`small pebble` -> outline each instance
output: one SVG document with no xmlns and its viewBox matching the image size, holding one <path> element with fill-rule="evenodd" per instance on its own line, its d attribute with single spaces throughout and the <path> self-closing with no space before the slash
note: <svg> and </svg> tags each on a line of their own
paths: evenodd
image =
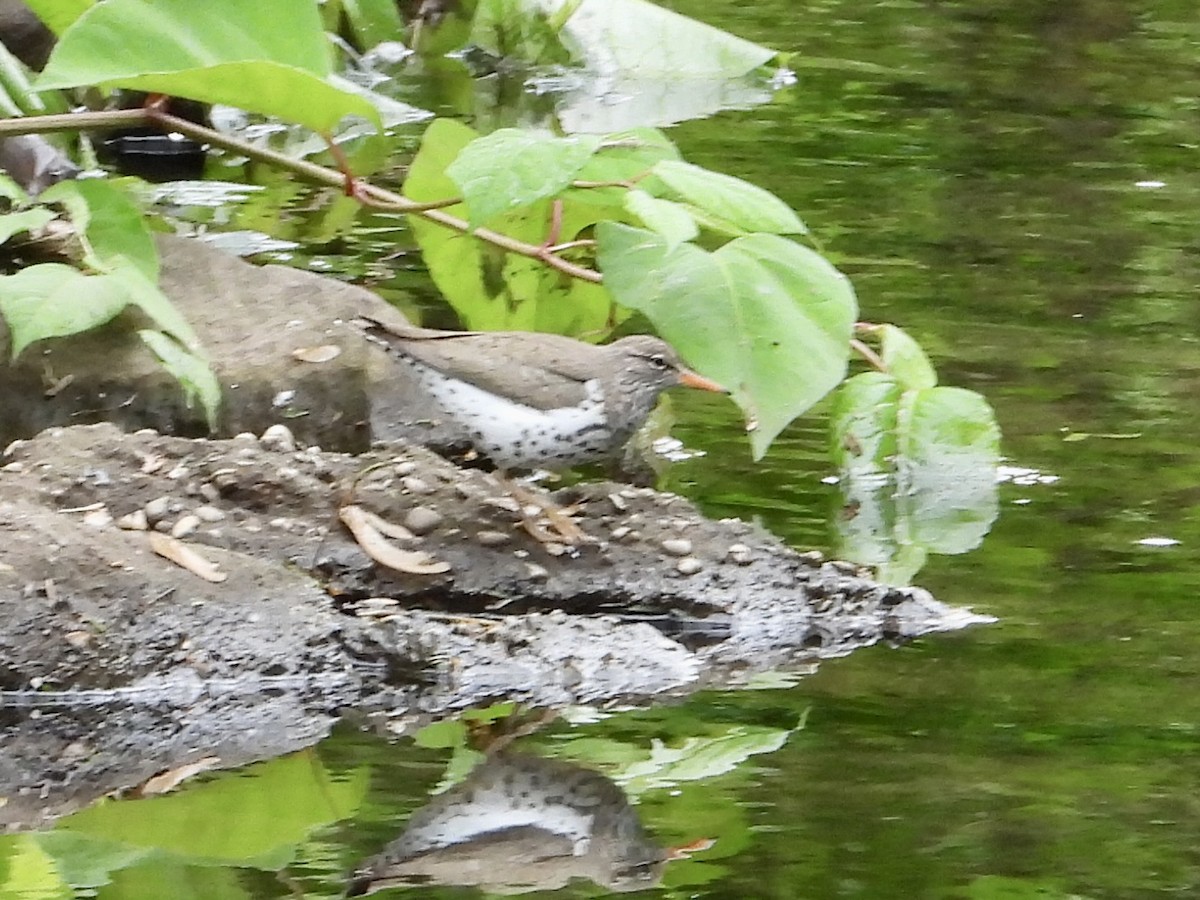
<svg viewBox="0 0 1200 900">
<path fill-rule="evenodd" d="M 504 532 L 492 530 L 484 530 L 476 533 L 476 539 L 479 544 L 486 547 L 490 547 L 499 546 L 509 542 L 511 538 L 510 535 Z"/>
<path fill-rule="evenodd" d="M 631 533 L 633 529 L 628 526 L 619 526 L 613 529 L 610 534 L 613 540 L 621 540 Z"/>
<path fill-rule="evenodd" d="M 564 555 L 568 552 L 568 547 L 562 543 L 551 541 L 543 542 L 543 547 L 546 552 L 552 556 L 557 557 Z"/>
<path fill-rule="evenodd" d="M 113 518 L 106 508 L 101 508 L 88 513 L 83 518 L 84 524 L 94 528 L 102 528 L 112 524 Z"/>
<path fill-rule="evenodd" d="M 184 464 L 179 464 L 167 473 L 166 477 L 172 480 L 181 480 L 187 477 L 189 473 L 188 469 Z"/>
<path fill-rule="evenodd" d="M 355 606 L 356 612 L 359 616 L 392 612 L 399 606 L 399 602 L 393 598 L 383 597 L 372 597 L 359 601 Z"/>
<path fill-rule="evenodd" d="M 1 471 L 9 473 L 19 473 L 24 471 L 26 466 L 21 462 L 12 462 L 3 466 L 0 470 Z"/>
<path fill-rule="evenodd" d="M 234 470 L 227 469 L 214 473 L 212 482 L 220 494 L 224 494 L 231 493 L 239 488 L 239 480 Z"/>
<path fill-rule="evenodd" d="M 410 460 L 405 460 L 396 464 L 395 469 L 397 476 L 402 477 L 411 475 L 417 471 L 418 467 L 416 463 Z"/>
<path fill-rule="evenodd" d="M 291 430 L 285 425 L 277 423 L 265 429 L 260 439 L 261 444 L 269 449 L 285 452 L 295 451 L 297 446 Z"/>
<path fill-rule="evenodd" d="M 258 443 L 258 436 L 250 432 L 240 432 L 234 436 L 233 441 L 243 442 Z"/>
<path fill-rule="evenodd" d="M 117 519 L 116 523 L 119 528 L 124 530 L 143 531 L 148 530 L 149 525 L 146 513 L 141 508 Z"/>
<path fill-rule="evenodd" d="M 155 524 L 166 516 L 169 511 L 170 499 L 165 496 L 160 496 L 148 502 L 144 507 L 144 512 L 147 519 L 150 524 Z"/>
<path fill-rule="evenodd" d="M 223 511 L 210 505 L 203 505 L 195 508 L 194 515 L 204 522 L 211 523 L 221 521 L 226 517 Z"/>
<path fill-rule="evenodd" d="M 199 487 L 200 496 L 208 503 L 214 503 L 220 498 L 220 492 L 216 486 L 210 482 L 205 481 Z"/>
<path fill-rule="evenodd" d="M 404 524 L 410 531 L 417 535 L 427 534 L 434 530 L 443 520 L 442 514 L 432 508 L 424 506 L 418 506 L 409 510 L 405 517 Z"/>
<path fill-rule="evenodd" d="M 690 555 L 679 560 L 675 568 L 681 575 L 690 576 L 696 574 L 702 570 L 704 564 L 697 558 Z"/>
<path fill-rule="evenodd" d="M 175 523 L 170 532 L 171 536 L 177 538 L 182 538 L 194 533 L 200 525 L 202 521 L 198 515 L 190 514 L 182 517 Z"/>
<path fill-rule="evenodd" d="M 549 578 L 549 571 L 544 567 L 535 563 L 526 563 L 526 567 L 527 577 L 533 580 L 545 580 Z"/>
<path fill-rule="evenodd" d="M 690 540 L 683 538 L 670 538 L 662 541 L 660 545 L 665 552 L 673 556 L 682 557 L 688 556 L 693 551 L 693 546 Z"/>
<path fill-rule="evenodd" d="M 414 475 L 401 477 L 401 483 L 404 489 L 413 494 L 427 494 L 432 492 L 432 487 L 423 479 Z"/>
<path fill-rule="evenodd" d="M 819 550 L 811 550 L 799 554 L 799 558 L 809 563 L 818 564 L 822 563 L 824 559 L 824 555 Z"/>
<path fill-rule="evenodd" d="M 626 499 L 617 493 L 609 493 L 609 499 L 618 511 L 623 511 L 627 510 L 628 506 Z"/>
<path fill-rule="evenodd" d="M 86 631 L 77 630 L 64 633 L 64 638 L 68 644 L 78 649 L 82 649 L 86 647 L 91 643 L 92 637 L 90 633 Z"/>
<path fill-rule="evenodd" d="M 737 565 L 742 566 L 752 563 L 752 553 L 749 547 L 743 544 L 737 543 L 730 545 L 727 551 L 728 556 L 731 561 Z"/>
</svg>

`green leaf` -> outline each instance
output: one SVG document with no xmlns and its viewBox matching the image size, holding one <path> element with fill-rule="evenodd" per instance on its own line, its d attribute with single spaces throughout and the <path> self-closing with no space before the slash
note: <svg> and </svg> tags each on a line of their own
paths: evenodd
<svg viewBox="0 0 1200 900">
<path fill-rule="evenodd" d="M 645 226 L 663 237 L 669 250 L 673 249 L 679 244 L 693 239 L 698 235 L 699 230 L 694 219 L 686 208 L 674 202 L 655 198 L 640 190 L 632 190 L 625 194 L 625 208 L 640 219 Z"/>
<path fill-rule="evenodd" d="M 12 342 L 11 357 L 14 361 L 29 344 L 42 339 L 72 335 L 102 325 L 116 316 L 129 302 L 127 287 L 121 280 L 110 275 L 86 275 L 69 266 L 51 263 L 31 266 L 13 275 L 0 277 L 0 309 L 10 329 Z"/>
<path fill-rule="evenodd" d="M 357 41 L 357 46 L 363 48 L 371 48 L 383 42 L 397 40 L 404 27 L 395 0 L 342 0 L 346 17 Z"/>
<path fill-rule="evenodd" d="M 158 254 L 144 216 L 127 192 L 112 182 L 98 179 L 61 181 L 40 195 L 46 202 L 60 202 L 68 207 L 76 227 L 82 230 L 96 258 L 107 267 L 119 256 L 136 266 L 148 279 L 157 280 L 159 268 Z"/>
<path fill-rule="evenodd" d="M 26 4 L 56 35 L 61 35 L 85 12 L 94 5 L 94 0 L 26 0 Z"/>
<path fill-rule="evenodd" d="M 199 339 L 183 316 L 161 290 L 155 281 L 151 281 L 141 270 L 121 257 L 113 259 L 111 278 L 123 286 L 129 302 L 139 307 L 152 321 L 182 344 L 194 351 L 200 351 Z"/>
<path fill-rule="evenodd" d="M 503 251 L 431 223 L 418 216 L 407 217 L 433 281 L 458 314 L 465 327 L 474 330 L 520 329 L 569 334 L 599 332 L 611 325 L 612 301 L 601 286 L 563 276 L 538 261 Z M 470 128 L 452 120 L 440 119 L 429 125 L 405 182 L 404 194 L 419 203 L 455 196 L 457 189 L 444 170 L 477 135 Z M 535 242 L 543 240 L 549 218 L 548 201 L 509 214 L 490 224 L 514 238 Z M 563 219 L 563 240 L 569 240 L 597 219 L 593 209 L 578 212 L 568 203 Z M 452 206 L 445 211 L 462 216 L 462 206 Z"/>
<path fill-rule="evenodd" d="M 654 166 L 653 172 L 677 199 L 681 199 L 747 232 L 762 232 L 774 234 L 805 233 L 807 229 L 791 209 L 771 193 L 740 179 L 677 160 L 663 160 Z"/>
<path fill-rule="evenodd" d="M 870 475 L 886 471 L 892 466 L 899 448 L 898 429 L 899 404 L 904 390 L 892 375 L 872 371 L 858 374 L 846 381 L 835 391 L 830 420 L 831 448 L 833 460 L 843 472 Z"/>
<path fill-rule="evenodd" d="M 578 173 L 577 180 L 599 182 L 618 182 L 629 181 L 649 175 L 655 164 L 665 160 L 677 160 L 681 157 L 676 147 L 660 130 L 652 128 L 638 128 L 606 135 L 595 153 Z"/>
<path fill-rule="evenodd" d="M 332 774 L 313 753 L 298 752 L 245 767 L 238 776 L 190 784 L 183 790 L 130 803 L 96 803 L 57 821 L 56 831 L 98 837 L 107 844 L 116 841 L 132 848 L 156 849 L 196 865 L 216 864 L 260 867 L 273 872 L 294 858 L 296 846 L 336 822 L 351 817 L 364 801 L 370 772 L 364 767 Z M 141 896 L 174 896 L 170 894 L 137 894 Z M 234 817 L 227 814 L 230 809 L 240 810 Z M 185 896 L 213 896 L 202 892 Z"/>
<path fill-rule="evenodd" d="M 927 551 L 946 554 L 961 553 L 978 546 L 997 515 L 996 468 L 999 462 L 999 430 L 987 400 L 974 392 L 948 387 L 907 389 L 891 374 L 871 372 L 854 376 L 837 391 L 832 417 L 833 455 L 842 474 L 841 487 L 846 504 L 856 515 L 840 519 L 840 556 L 877 567 L 878 577 L 893 583 L 905 582 L 915 574 Z"/>
<path fill-rule="evenodd" d="M 0 215 L 0 244 L 6 242 L 15 234 L 23 232 L 36 232 L 55 219 L 54 213 L 43 207 L 37 207 L 21 211 Z"/>
<path fill-rule="evenodd" d="M 954 387 L 936 387 L 916 392 L 908 406 L 909 426 L 907 440 L 902 443 L 901 453 L 912 462 L 903 506 L 912 523 L 912 541 L 934 553 L 962 554 L 980 545 L 998 515 L 996 471 L 1000 458 L 1000 432 L 989 403 L 976 392 Z"/>
<path fill-rule="evenodd" d="M 556 195 L 568 186 L 599 145 L 600 139 L 594 135 L 563 138 L 525 130 L 508 128 L 472 141 L 446 169 L 446 173 L 461 189 L 469 211 L 471 224 L 478 226 L 488 222 L 497 215 L 530 205 L 538 200 Z"/>
<path fill-rule="evenodd" d="M 631 795 L 638 796 L 652 789 L 673 788 L 684 782 L 707 781 L 738 768 L 755 755 L 778 752 L 793 732 L 782 729 L 745 725 L 728 727 L 725 733 L 711 736 L 686 738 L 679 746 L 671 746 L 655 740 L 648 758 L 628 766 L 613 779 Z"/>
<path fill-rule="evenodd" d="M 495 56 L 539 66 L 566 63 L 570 60 L 570 54 L 562 43 L 553 7 L 545 9 L 538 3 L 527 0 L 479 0 L 467 42 Z M 557 3 L 562 9 L 562 0 Z"/>
<path fill-rule="evenodd" d="M 222 103 L 288 120 L 322 132 L 330 132 L 345 115 L 356 114 L 378 125 L 379 115 L 369 101 L 329 84 L 330 53 L 315 4 L 280 0 L 204 0 L 108 0 L 89 9 L 62 36 L 36 86 L 38 90 L 100 84 L 164 93 L 215 103 Z"/>
<path fill-rule="evenodd" d="M 917 342 L 901 329 L 893 325 L 878 326 L 881 336 L 881 357 L 889 373 L 896 377 L 905 389 L 933 388 L 937 383 L 937 376 L 933 366 Z"/>
<path fill-rule="evenodd" d="M 908 430 L 902 452 L 922 467 L 943 467 L 947 460 L 971 461 L 972 465 L 981 465 L 993 473 L 998 464 L 1000 431 L 991 408 L 985 398 L 976 392 L 960 388 L 942 386 L 914 392 L 910 405 Z"/>
<path fill-rule="evenodd" d="M 55 830 L 38 833 L 36 837 L 40 846 L 53 857 L 57 870 L 77 889 L 101 887 L 110 883 L 112 873 L 128 868 L 153 855 L 155 851 L 146 848 L 130 847 L 119 842 L 96 837 Z"/>
<path fill-rule="evenodd" d="M 663 337 L 700 370 L 726 386 L 757 426 L 750 435 L 754 456 L 760 458 L 779 431 L 838 384 L 845 374 L 851 330 L 858 307 L 848 280 L 814 251 L 773 235 L 754 235 L 733 241 L 711 254 L 689 243 L 670 249 L 664 239 L 654 233 L 607 221 L 598 225 L 599 259 L 606 285 L 618 302 L 644 313 Z"/>
<path fill-rule="evenodd" d="M 78 190 L 77 183 L 71 180 L 56 183 L 48 188 L 39 195 L 38 199 L 39 203 L 58 204 L 64 208 L 67 217 L 71 222 L 77 233 L 84 234 L 90 225 L 91 215 L 90 208 L 84 195 Z"/>
<path fill-rule="evenodd" d="M 143 328 L 137 333 L 159 359 L 163 366 L 182 385 L 189 408 L 198 400 L 203 408 L 210 431 L 216 431 L 218 414 L 222 397 L 221 387 L 207 359 L 201 355 L 191 351 L 163 332 Z"/>
<path fill-rule="evenodd" d="M 619 72 L 626 76 L 684 79 L 727 79 L 747 74 L 777 56 L 774 51 L 642 0 L 487 0 L 480 0 L 468 41 L 494 55 L 536 66 L 559 64 L 569 60 L 594 72 L 608 74 Z"/>
<path fill-rule="evenodd" d="M 47 900 L 69 900 L 76 896 L 75 885 L 64 878 L 53 856 L 41 846 L 42 834 L 29 832 L 0 835 L 0 888 L 8 898 L 37 898 Z"/>
<path fill-rule="evenodd" d="M 30 199 L 27 192 L 14 180 L 6 174 L 0 173 L 0 198 L 7 199 L 13 206 L 22 206 L 29 202 Z"/>
</svg>

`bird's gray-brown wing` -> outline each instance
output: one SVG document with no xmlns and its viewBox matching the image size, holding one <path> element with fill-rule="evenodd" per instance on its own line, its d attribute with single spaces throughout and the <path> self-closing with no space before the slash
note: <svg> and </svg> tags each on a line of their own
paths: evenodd
<svg viewBox="0 0 1200 900">
<path fill-rule="evenodd" d="M 425 365 L 468 381 L 485 390 L 538 409 L 551 409 L 577 404 L 586 398 L 585 382 L 601 375 L 608 360 L 605 349 L 559 335 L 523 332 L 449 332 L 415 328 L 401 335 L 387 327 L 372 322 L 368 330 L 395 351 Z"/>
</svg>

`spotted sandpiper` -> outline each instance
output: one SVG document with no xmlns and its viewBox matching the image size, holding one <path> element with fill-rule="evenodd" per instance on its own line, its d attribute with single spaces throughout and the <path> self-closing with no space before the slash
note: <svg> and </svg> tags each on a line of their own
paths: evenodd
<svg viewBox="0 0 1200 900">
<path fill-rule="evenodd" d="M 502 472 L 527 468 L 560 469 L 613 456 L 645 421 L 663 390 L 678 385 L 724 393 L 722 386 L 686 368 L 673 348 L 657 337 L 641 335 L 628 336 L 608 345 L 593 345 L 560 335 L 526 332 L 456 332 L 396 326 L 363 317 L 358 323 L 408 368 L 442 414 L 462 431 L 478 451 L 486 455 Z"/>
<path fill-rule="evenodd" d="M 663 340 L 647 335 L 628 336 L 608 345 L 593 345 L 560 335 L 526 332 L 454 332 L 415 328 L 404 329 L 363 318 L 363 326 L 411 370 L 441 412 L 461 428 L 477 448 L 503 470 L 522 468 L 563 468 L 608 457 L 619 450 L 649 415 L 662 391 L 677 385 L 724 393 L 722 386 L 684 367 L 677 353 Z"/>
</svg>

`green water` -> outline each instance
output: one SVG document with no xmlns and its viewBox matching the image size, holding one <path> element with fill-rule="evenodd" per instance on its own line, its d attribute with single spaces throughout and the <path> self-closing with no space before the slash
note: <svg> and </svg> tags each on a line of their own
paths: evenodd
<svg viewBox="0 0 1200 900">
<path fill-rule="evenodd" d="M 559 723 L 526 742 L 528 749 L 593 763 L 648 755 L 655 741 L 780 734 L 780 749 L 746 756 L 728 771 L 636 792 L 643 823 L 664 845 L 715 837 L 715 846 L 668 867 L 663 885 L 644 894 L 684 898 L 1124 898 L 1200 896 L 1200 566 L 1200 465 L 1196 421 L 1200 358 L 1200 117 L 1200 12 L 1191 1 L 885 2 L 683 0 L 665 5 L 791 53 L 798 80 L 766 106 L 679 125 L 672 134 L 691 161 L 747 178 L 779 194 L 806 219 L 827 254 L 853 278 L 865 319 L 902 324 L 931 352 L 944 382 L 984 392 L 998 412 L 1008 464 L 1030 476 L 1000 486 L 1001 515 L 982 545 L 968 554 L 931 557 L 916 579 L 942 599 L 999 617 L 996 624 L 899 648 L 872 647 L 775 689 L 699 696 L 680 706 L 613 716 L 582 727 Z M 129 862 L 96 897 L 338 897 L 345 872 L 393 837 L 451 765 L 451 750 L 391 742 L 346 726 L 312 751 L 234 775 L 203 777 L 173 797 L 122 805 L 128 832 L 185 834 L 160 855 Z M 839 505 L 818 416 L 796 423 L 762 464 L 751 464 L 734 410 L 702 398 L 680 402 L 680 436 L 708 456 L 676 467 L 669 482 L 715 514 L 754 517 L 796 547 L 836 549 Z M 255 818 L 255 847 L 211 849 L 207 842 L 245 816 Z M 474 889 L 421 888 L 412 897 L 476 897 Z M 581 883 L 552 896 L 598 896 L 605 891 Z"/>
</svg>

